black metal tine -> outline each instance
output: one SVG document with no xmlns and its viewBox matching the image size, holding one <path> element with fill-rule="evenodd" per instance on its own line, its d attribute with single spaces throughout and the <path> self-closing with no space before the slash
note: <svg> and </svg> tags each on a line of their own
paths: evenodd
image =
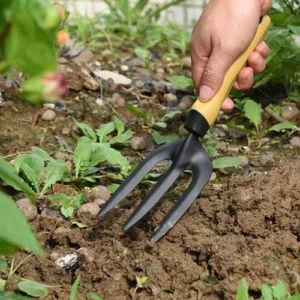
<svg viewBox="0 0 300 300">
<path fill-rule="evenodd" d="M 146 159 L 139 164 L 139 165 L 131 174 L 120 186 L 117 190 L 112 196 L 104 205 L 99 212 L 98 216 L 102 216 L 108 212 L 122 201 L 139 183 L 151 170 L 157 163 L 163 160 L 171 159 L 172 154 L 177 147 L 182 141 L 182 140 L 170 143 L 169 143 L 162 146 L 153 151 Z"/>
<path fill-rule="evenodd" d="M 206 160 L 192 167 L 193 176 L 192 181 L 187 189 L 180 197 L 177 202 L 167 214 L 162 221 L 155 230 L 151 238 L 151 242 L 156 242 L 163 236 L 176 224 L 189 208 L 194 201 L 198 196 L 202 190 L 209 180 L 212 172 L 212 165 L 210 159 Z M 201 171 L 199 165 L 201 165 Z"/>
<path fill-rule="evenodd" d="M 182 172 L 182 170 L 171 166 L 164 176 L 162 176 L 158 182 L 150 191 L 131 215 L 124 226 L 122 230 L 127 230 L 142 218 L 161 198 L 168 190 Z"/>
</svg>

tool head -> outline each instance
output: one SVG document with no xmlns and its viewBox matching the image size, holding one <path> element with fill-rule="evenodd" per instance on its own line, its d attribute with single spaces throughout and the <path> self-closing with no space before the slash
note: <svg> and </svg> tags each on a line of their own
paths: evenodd
<svg viewBox="0 0 300 300">
<path fill-rule="evenodd" d="M 166 173 L 162 176 L 158 182 L 150 191 L 131 215 L 124 227 L 124 231 L 128 229 L 132 226 L 146 214 L 161 198 L 168 190 L 184 170 L 192 170 L 192 179 L 190 184 L 184 193 L 180 197 L 175 205 L 168 213 L 163 220 L 155 230 L 151 240 L 155 242 L 168 232 L 173 227 L 189 208 L 211 177 L 212 171 L 212 164 L 210 159 L 205 150 L 202 146 L 197 135 L 190 133 L 186 138 L 179 141 L 166 144 L 158 148 L 149 155 L 120 186 L 116 192 L 112 196 L 105 204 L 98 215 L 102 216 L 108 212 L 130 193 L 153 167 L 159 162 L 163 160 L 169 160 L 173 163 Z"/>
</svg>

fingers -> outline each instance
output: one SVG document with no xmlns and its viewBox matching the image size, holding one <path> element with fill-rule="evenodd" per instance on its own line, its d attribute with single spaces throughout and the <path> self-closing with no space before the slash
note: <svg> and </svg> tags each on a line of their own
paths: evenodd
<svg viewBox="0 0 300 300">
<path fill-rule="evenodd" d="M 230 98 L 226 98 L 226 99 L 222 105 L 221 108 L 223 110 L 230 110 L 234 108 L 234 103 Z"/>
<path fill-rule="evenodd" d="M 254 72 L 252 68 L 250 67 L 246 67 L 242 69 L 239 74 L 237 80 L 234 85 L 234 88 L 237 90 L 245 91 L 250 89 L 253 86 L 254 82 Z"/>
</svg>

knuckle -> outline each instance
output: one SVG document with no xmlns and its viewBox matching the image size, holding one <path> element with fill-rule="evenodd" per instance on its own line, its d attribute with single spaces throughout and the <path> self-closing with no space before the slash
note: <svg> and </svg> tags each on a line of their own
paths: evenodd
<svg viewBox="0 0 300 300">
<path fill-rule="evenodd" d="M 214 70 L 208 67 L 206 67 L 203 74 L 203 79 L 204 79 L 208 82 L 209 82 L 213 84 L 219 83 L 222 79 L 222 74 L 216 70 Z"/>
</svg>

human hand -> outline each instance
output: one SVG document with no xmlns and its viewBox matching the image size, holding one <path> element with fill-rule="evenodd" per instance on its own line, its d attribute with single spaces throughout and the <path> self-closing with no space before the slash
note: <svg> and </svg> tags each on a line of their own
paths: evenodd
<svg viewBox="0 0 300 300">
<path fill-rule="evenodd" d="M 191 43 L 192 73 L 195 87 L 199 94 L 199 100 L 205 102 L 210 100 L 217 92 L 221 86 L 225 75 L 228 69 L 238 57 L 250 44 L 256 32 L 258 24 L 259 17 L 265 15 L 271 7 L 272 0 L 249 0 L 245 1 L 237 0 L 211 0 L 195 26 L 192 36 Z M 269 47 L 263 42 L 257 46 L 255 50 L 248 59 L 247 65 L 239 73 L 237 80 L 234 84 L 234 88 L 238 90 L 246 90 L 251 88 L 254 82 L 254 74 L 260 73 L 264 71 L 266 65 L 265 60 L 269 54 Z M 222 109 L 232 109 L 234 105 L 233 101 L 227 97 L 222 106 Z"/>
</svg>

